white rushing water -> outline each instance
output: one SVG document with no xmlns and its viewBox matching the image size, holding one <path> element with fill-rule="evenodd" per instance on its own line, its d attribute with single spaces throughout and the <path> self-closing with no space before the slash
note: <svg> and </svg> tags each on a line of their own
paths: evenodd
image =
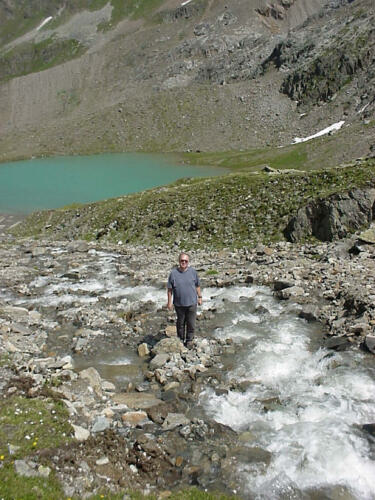
<svg viewBox="0 0 375 500">
<path fill-rule="evenodd" d="M 222 314 L 223 324 L 214 334 L 224 339 L 229 337 L 243 346 L 242 355 L 234 361 L 235 368 L 228 374 L 228 378 L 249 382 L 246 392 L 232 391 L 218 397 L 210 388 L 201 395 L 201 401 L 207 413 L 216 420 L 240 432 L 246 431 L 251 438 L 246 445 L 264 449 L 271 453 L 271 463 L 265 470 L 244 464 L 239 466 L 239 475 L 250 498 L 302 498 L 305 492 L 341 488 L 341 494 L 335 498 L 375 499 L 375 467 L 370 444 L 360 425 L 375 422 L 375 390 L 374 369 L 366 367 L 365 354 L 350 352 L 338 353 L 314 348 L 314 330 L 306 323 L 284 309 L 284 305 L 275 301 L 266 289 L 252 287 L 247 289 L 236 288 L 213 291 L 211 300 L 205 307 L 216 306 L 218 315 Z M 266 408 L 264 404 L 267 400 L 272 404 Z"/>
</svg>

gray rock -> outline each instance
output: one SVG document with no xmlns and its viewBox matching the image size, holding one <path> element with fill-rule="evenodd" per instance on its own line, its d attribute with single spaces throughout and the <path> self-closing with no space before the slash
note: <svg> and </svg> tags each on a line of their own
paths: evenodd
<svg viewBox="0 0 375 500">
<path fill-rule="evenodd" d="M 280 291 L 294 286 L 294 282 L 289 281 L 285 280 L 275 280 L 274 283 L 274 290 L 276 291 Z"/>
<path fill-rule="evenodd" d="M 116 388 L 116 386 L 112 383 L 108 381 L 103 381 L 102 384 L 102 389 L 107 392 L 115 392 Z"/>
<path fill-rule="evenodd" d="M 89 430 L 77 425 L 72 424 L 73 429 L 75 434 L 74 435 L 75 439 L 81 442 L 84 441 L 86 441 L 90 436 L 90 432 Z"/>
<path fill-rule="evenodd" d="M 151 361 L 149 366 L 151 370 L 154 370 L 158 368 L 162 368 L 169 360 L 170 359 L 170 355 L 165 353 L 159 353 L 161 354 L 157 354 Z"/>
<path fill-rule="evenodd" d="M 118 393 L 113 396 L 113 401 L 118 404 L 125 404 L 129 408 L 133 408 L 146 409 L 151 407 L 156 406 L 162 403 L 162 401 L 156 397 L 153 393 L 137 393 Z"/>
<path fill-rule="evenodd" d="M 111 424 L 111 421 L 107 418 L 103 416 L 97 416 L 95 420 L 92 427 L 92 433 L 97 433 L 102 432 L 110 428 Z"/>
<path fill-rule="evenodd" d="M 165 384 L 167 381 L 167 376 L 166 371 L 159 368 L 155 370 L 155 377 L 157 381 L 161 384 Z"/>
<path fill-rule="evenodd" d="M 369 351 L 375 354 L 375 335 L 367 335 L 365 338 L 365 344 Z"/>
<path fill-rule="evenodd" d="M 51 473 L 51 469 L 47 466 L 39 465 L 37 471 L 38 474 L 36 474 L 40 477 L 46 478 L 49 477 L 50 473 Z"/>
<path fill-rule="evenodd" d="M 0 312 L 7 316 L 16 321 L 23 322 L 28 321 L 29 317 L 29 312 L 26 308 L 13 306 L 6 306 L 1 308 L 0 307 Z"/>
<path fill-rule="evenodd" d="M 249 463 L 263 463 L 268 466 L 270 463 L 272 455 L 269 451 L 258 447 L 252 447 L 242 446 L 232 450 L 232 455 L 236 457 L 239 462 L 251 464 Z"/>
<path fill-rule="evenodd" d="M 31 330 L 26 326 L 18 323 L 13 323 L 12 322 L 11 327 L 12 332 L 22 334 L 20 335 L 28 336 L 32 334 Z"/>
<path fill-rule="evenodd" d="M 81 338 L 78 338 L 76 343 L 74 347 L 75 352 L 79 352 L 85 349 L 87 346 L 89 342 L 89 339 L 80 337 Z"/>
<path fill-rule="evenodd" d="M 186 349 L 183 344 L 178 338 L 174 337 L 170 338 L 167 338 L 163 339 L 156 344 L 152 351 L 153 354 L 155 355 L 163 353 L 177 353 L 186 352 Z"/>
<path fill-rule="evenodd" d="M 128 412 L 122 415 L 121 419 L 122 419 L 123 423 L 129 426 L 134 427 L 141 425 L 149 421 L 147 413 L 143 411 L 131 411 L 133 412 Z"/>
<path fill-rule="evenodd" d="M 326 340 L 325 345 L 327 348 L 332 349 L 339 351 L 345 350 L 347 348 L 352 344 L 349 342 L 347 337 L 333 337 L 333 338 Z"/>
<path fill-rule="evenodd" d="M 14 464 L 16 473 L 19 475 L 27 477 L 34 477 L 38 476 L 37 469 L 36 471 L 37 464 L 33 462 L 24 460 L 15 460 Z"/>
<path fill-rule="evenodd" d="M 324 199 L 314 201 L 297 212 L 296 216 L 291 219 L 284 231 L 284 235 L 289 241 L 294 242 L 313 236 L 322 241 L 332 241 L 335 239 L 342 238 L 366 225 L 371 223 L 373 215 L 373 208 L 375 201 L 375 188 L 368 188 L 366 189 L 354 189 L 346 193 L 336 194 Z"/>
<path fill-rule="evenodd" d="M 148 346 L 146 343 L 143 343 L 138 346 L 138 355 L 141 357 L 145 357 L 149 355 L 150 353 Z"/>
<path fill-rule="evenodd" d="M 317 321 L 319 317 L 319 308 L 316 306 L 309 304 L 302 306 L 302 308 L 298 314 L 299 317 L 306 320 L 306 321 L 311 322 Z"/>
<path fill-rule="evenodd" d="M 171 430 L 179 426 L 185 426 L 189 424 L 190 420 L 182 414 L 176 413 L 168 413 L 161 427 L 165 430 Z"/>
<path fill-rule="evenodd" d="M 293 297 L 301 296 L 305 293 L 304 292 L 303 288 L 296 286 L 291 286 L 293 287 L 286 288 L 277 292 L 276 295 L 279 299 L 284 300 L 285 300 L 289 299 Z"/>
<path fill-rule="evenodd" d="M 373 227 L 365 231 L 361 233 L 360 232 L 359 238 L 360 240 L 370 244 L 375 244 L 375 228 Z"/>
<path fill-rule="evenodd" d="M 88 368 L 84 370 L 82 370 L 79 374 L 79 378 L 87 380 L 90 385 L 98 395 L 102 396 L 102 380 L 98 372 L 95 368 L 91 367 Z"/>
</svg>

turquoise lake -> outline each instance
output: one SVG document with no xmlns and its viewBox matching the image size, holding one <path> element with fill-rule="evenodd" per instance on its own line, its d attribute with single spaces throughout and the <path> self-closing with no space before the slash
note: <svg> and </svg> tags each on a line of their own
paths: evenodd
<svg viewBox="0 0 375 500">
<path fill-rule="evenodd" d="M 90 156 L 79 156 L 36 159 L 0 164 L 0 212 L 26 214 L 36 210 L 43 209 L 56 208 L 74 203 L 85 203 L 124 195 L 167 184 L 183 177 L 203 177 L 217 175 L 225 173 L 224 169 L 180 165 L 174 164 L 167 158 L 161 155 L 135 154 L 122 153 Z"/>
</svg>

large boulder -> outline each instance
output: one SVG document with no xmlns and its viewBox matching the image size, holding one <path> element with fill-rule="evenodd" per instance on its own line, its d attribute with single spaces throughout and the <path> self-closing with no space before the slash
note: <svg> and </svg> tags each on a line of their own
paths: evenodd
<svg viewBox="0 0 375 500">
<path fill-rule="evenodd" d="M 367 188 L 365 189 L 354 189 L 346 193 L 336 194 L 324 199 L 315 200 L 298 211 L 295 217 L 290 220 L 284 231 L 284 235 L 288 241 L 295 242 L 308 238 L 312 236 L 322 241 L 332 241 L 336 239 L 343 238 L 349 234 L 361 228 L 370 224 L 374 217 L 375 213 L 375 188 Z"/>
<path fill-rule="evenodd" d="M 156 344 L 151 352 L 155 355 L 162 354 L 168 354 L 185 352 L 187 350 L 184 346 L 180 339 L 176 337 L 168 338 L 163 339 Z"/>
</svg>

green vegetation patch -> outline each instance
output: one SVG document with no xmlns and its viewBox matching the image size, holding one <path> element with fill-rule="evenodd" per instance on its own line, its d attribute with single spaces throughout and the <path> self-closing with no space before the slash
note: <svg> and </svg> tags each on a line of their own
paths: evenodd
<svg viewBox="0 0 375 500">
<path fill-rule="evenodd" d="M 31 398 L 17 397 L 19 396 L 8 399 L 0 400 L 0 456 L 4 456 L 3 460 L 9 461 L 32 454 L 41 449 L 52 448 L 68 443 L 71 439 L 72 428 L 68 421 L 68 413 L 62 402 L 48 399 Z M 14 448 L 14 452 L 11 456 L 9 452 L 9 444 Z"/>
<path fill-rule="evenodd" d="M 15 396 L 8 399 L 0 400 L 0 497 L 8 499 L 14 498 L 31 499 L 59 499 L 64 498 L 60 485 L 51 471 L 48 477 L 27 477 L 16 475 L 14 461 L 20 459 L 27 458 L 42 465 L 41 457 L 44 450 L 61 446 L 70 442 L 72 429 L 68 421 L 68 413 L 62 402 L 48 399 L 28 398 Z"/>
<path fill-rule="evenodd" d="M 8 500 L 14 499 L 31 500 L 61 500 L 66 498 L 58 481 L 52 474 L 48 478 L 38 477 L 27 477 L 18 475 L 15 473 L 14 464 L 4 464 L 0 469 L 0 498 Z"/>
<path fill-rule="evenodd" d="M 87 49 L 76 40 L 58 40 L 50 38 L 39 43 L 23 43 L 0 57 L 0 81 L 19 76 L 41 71 L 60 64 L 79 56 Z"/>
<path fill-rule="evenodd" d="M 367 160 L 349 166 L 310 172 L 302 172 L 271 175 L 241 171 L 220 177 L 189 180 L 131 195 L 77 207 L 73 210 L 64 209 L 34 213 L 14 229 L 14 235 L 69 239 L 73 238 L 90 240 L 101 239 L 117 242 L 158 246 L 162 244 L 190 248 L 213 248 L 254 246 L 259 243 L 267 244 L 284 239 L 283 231 L 292 216 L 302 207 L 313 200 L 369 184 L 375 185 L 375 160 Z"/>
<path fill-rule="evenodd" d="M 290 169 L 303 170 L 306 166 L 309 150 L 312 145 L 305 143 L 300 144 L 292 145 L 282 148 L 271 148 L 257 149 L 245 151 L 234 151 L 210 153 L 182 153 L 179 155 L 185 163 L 196 165 L 204 165 L 228 168 L 234 171 L 239 170 L 256 171 L 268 164 L 271 168 L 278 169 Z"/>
<path fill-rule="evenodd" d="M 45 19 L 50 16 L 55 14 L 61 6 L 61 0 L 32 0 L 17 0 L 17 2 L 0 2 L 0 46 L 9 42 L 21 36 L 35 28 Z M 72 3 L 77 0 L 71 0 Z"/>
<path fill-rule="evenodd" d="M 194 488 L 191 488 L 182 490 L 170 492 L 170 495 L 163 496 L 163 498 L 167 498 L 175 500 L 234 500 L 239 497 L 225 495 L 227 494 L 212 492 L 207 492 Z M 92 500 L 123 500 L 125 494 L 115 494 L 107 492 L 103 492 L 89 498 Z M 161 498 L 160 494 L 151 494 L 146 496 L 139 492 L 127 492 L 128 497 L 132 500 L 157 500 Z"/>
</svg>

